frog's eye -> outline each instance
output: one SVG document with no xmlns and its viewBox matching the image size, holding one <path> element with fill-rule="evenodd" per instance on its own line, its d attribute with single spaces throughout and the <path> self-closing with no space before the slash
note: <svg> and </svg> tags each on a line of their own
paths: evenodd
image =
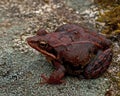
<svg viewBox="0 0 120 96">
<path fill-rule="evenodd" d="M 39 41 L 40 47 L 45 48 L 46 48 L 48 44 L 46 43 L 48 42 L 43 41 Z"/>
</svg>

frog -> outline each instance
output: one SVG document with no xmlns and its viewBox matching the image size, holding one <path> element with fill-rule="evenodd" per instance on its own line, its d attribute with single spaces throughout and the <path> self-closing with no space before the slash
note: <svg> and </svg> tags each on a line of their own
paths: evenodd
<svg viewBox="0 0 120 96">
<path fill-rule="evenodd" d="M 96 31 L 91 30 L 79 24 L 64 24 L 60 26 L 53 32 L 48 32 L 44 29 L 41 29 L 37 31 L 36 35 L 32 36 L 27 38 L 27 42 L 31 47 L 35 49 L 46 57 L 47 60 L 50 61 L 55 68 L 55 72 L 54 70 L 48 78 L 45 74 L 40 75 L 43 80 L 44 81 L 40 83 L 56 84 L 60 84 L 66 81 L 63 80 L 63 79 L 67 74 L 73 76 L 81 76 L 85 78 L 86 79 L 94 79 L 100 77 L 108 68 L 111 63 L 113 54 L 112 48 L 112 44 L 111 40 L 107 39 L 104 35 L 101 34 Z"/>
</svg>

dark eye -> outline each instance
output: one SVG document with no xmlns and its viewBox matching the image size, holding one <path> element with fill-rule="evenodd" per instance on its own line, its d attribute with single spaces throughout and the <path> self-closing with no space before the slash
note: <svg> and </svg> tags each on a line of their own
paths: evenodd
<svg viewBox="0 0 120 96">
<path fill-rule="evenodd" d="M 40 47 L 45 48 L 46 48 L 48 44 L 46 43 L 48 42 L 43 41 L 39 41 Z"/>
</svg>

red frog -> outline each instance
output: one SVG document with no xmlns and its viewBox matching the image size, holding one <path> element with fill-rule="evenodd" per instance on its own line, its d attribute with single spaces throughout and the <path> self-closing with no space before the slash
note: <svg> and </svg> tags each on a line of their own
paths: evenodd
<svg viewBox="0 0 120 96">
<path fill-rule="evenodd" d="M 106 39 L 103 35 L 96 33 L 98 32 L 93 32 L 77 24 L 64 24 L 55 30 L 55 32 L 53 32 L 49 33 L 44 30 L 39 30 L 35 36 L 27 38 L 27 41 L 30 46 L 40 52 L 45 55 L 48 60 L 52 62 L 56 69 L 50 76 L 49 78 L 44 75 L 42 75 L 40 76 L 44 79 L 44 83 L 55 84 L 59 84 L 63 82 L 62 78 L 66 75 L 64 74 L 68 74 L 76 76 L 80 76 L 80 75 L 84 76 L 84 78 L 88 79 L 92 78 L 96 78 L 100 76 L 100 75 L 104 73 L 110 64 L 112 60 L 112 55 L 113 55 L 111 47 L 112 44 L 110 40 Z"/>
</svg>

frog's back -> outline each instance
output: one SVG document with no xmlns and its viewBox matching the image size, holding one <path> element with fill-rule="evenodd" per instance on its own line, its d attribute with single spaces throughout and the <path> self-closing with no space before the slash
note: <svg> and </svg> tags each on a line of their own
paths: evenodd
<svg viewBox="0 0 120 96">
<path fill-rule="evenodd" d="M 106 39 L 106 37 L 102 35 L 97 33 L 97 32 L 90 30 L 89 29 L 77 24 L 65 24 L 57 28 L 55 32 L 65 32 L 68 36 L 69 34 L 69 38 L 70 38 L 74 41 L 78 40 L 78 41 L 82 40 L 86 40 L 98 43 L 99 44 L 101 44 L 105 47 L 110 47 L 112 44 L 110 40 Z"/>
</svg>

